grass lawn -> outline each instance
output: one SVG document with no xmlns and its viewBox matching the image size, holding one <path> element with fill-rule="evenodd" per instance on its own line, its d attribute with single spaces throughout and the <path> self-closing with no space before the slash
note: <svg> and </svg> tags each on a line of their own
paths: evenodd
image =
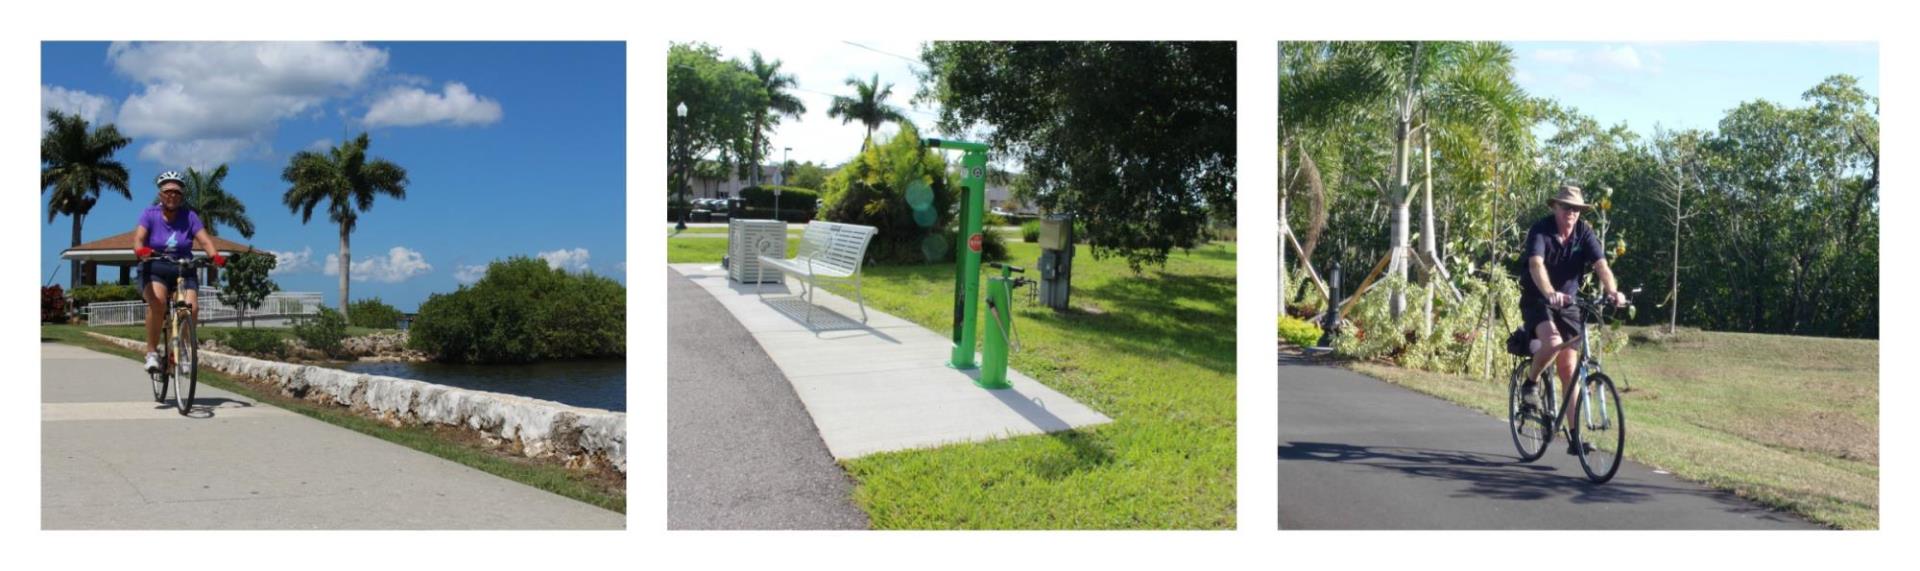
<svg viewBox="0 0 1920 571">
<path fill-rule="evenodd" d="M 95 327 L 73 326 L 75 328 L 122 338 L 145 341 L 145 326 L 133 325 L 125 326 L 99 326 Z M 378 332 L 392 332 L 398 330 L 392 329 L 379 329 L 354 326 L 349 326 L 346 333 L 349 337 L 365 335 Z M 271 332 L 282 338 L 292 338 L 291 328 L 285 327 L 244 327 L 244 329 L 255 329 Z M 240 328 L 204 326 L 200 330 L 203 337 L 210 335 L 218 335 L 223 332 Z"/>
<path fill-rule="evenodd" d="M 1071 313 L 1055 314 L 1018 293 L 1016 330 L 1023 347 L 1012 353 L 1012 367 L 1113 418 L 1114 423 L 1067 432 L 868 456 L 842 463 L 858 483 L 854 496 L 876 528 L 1039 528 L 1232 529 L 1235 525 L 1235 247 L 1218 242 L 1187 253 L 1175 252 L 1165 267 L 1133 274 L 1122 259 L 1095 260 L 1084 248 L 1076 259 Z M 950 264 L 869 267 L 863 284 L 867 305 L 941 332 L 951 331 L 953 268 Z M 1011 263 L 1030 267 L 1040 254 L 1035 244 L 1009 242 Z M 826 287 L 851 297 L 851 284 L 832 284 Z"/>
<path fill-rule="evenodd" d="M 385 423 L 356 415 L 341 407 L 324 405 L 280 395 L 277 391 L 247 382 L 242 382 L 210 369 L 202 369 L 199 375 L 199 382 L 271 405 L 456 462 L 495 475 L 616 512 L 625 513 L 625 483 L 623 479 L 596 476 L 570 470 L 554 464 L 489 449 L 477 436 L 462 429 L 426 426 L 395 427 Z M 85 335 L 90 331 L 131 339 L 143 339 L 144 331 L 137 327 L 88 327 L 71 325 L 42 325 L 41 338 L 137 360 L 141 357 L 137 353 Z"/>
<path fill-rule="evenodd" d="M 1636 343 L 1619 354 L 1606 356 L 1609 373 L 1628 390 L 1623 395 L 1629 421 L 1627 452 L 1630 459 L 1846 530 L 1879 528 L 1878 341 L 1710 332 L 1686 335 L 1667 343 Z M 1354 362 L 1352 369 L 1505 418 L 1506 384 L 1405 369 L 1384 364 Z"/>
</svg>

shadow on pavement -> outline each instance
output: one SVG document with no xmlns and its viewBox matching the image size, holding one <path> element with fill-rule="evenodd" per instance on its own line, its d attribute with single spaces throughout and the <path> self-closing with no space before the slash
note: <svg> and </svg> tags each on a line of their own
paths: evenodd
<svg viewBox="0 0 1920 571">
<path fill-rule="evenodd" d="M 1454 497 L 1481 497 L 1512 500 L 1535 500 L 1566 498 L 1576 503 L 1617 503 L 1632 504 L 1652 501 L 1663 495 L 1700 495 L 1720 500 L 1730 508 L 1763 513 L 1768 510 L 1757 509 L 1724 493 L 1618 481 L 1596 486 L 1577 474 L 1571 476 L 1544 465 L 1519 463 L 1517 457 L 1442 450 L 1396 447 L 1372 447 L 1312 442 L 1294 442 L 1278 447 L 1279 460 L 1305 460 L 1357 464 L 1423 478 L 1461 482 L 1467 486 L 1455 493 Z M 1560 448 L 1553 448 L 1548 454 L 1560 453 Z"/>
</svg>

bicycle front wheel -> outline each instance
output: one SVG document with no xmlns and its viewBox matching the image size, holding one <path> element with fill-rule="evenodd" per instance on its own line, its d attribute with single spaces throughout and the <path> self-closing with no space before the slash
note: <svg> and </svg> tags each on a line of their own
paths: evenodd
<svg viewBox="0 0 1920 571">
<path fill-rule="evenodd" d="M 197 388 L 197 343 L 196 328 L 191 318 L 180 317 L 179 333 L 175 337 L 175 345 L 176 364 L 174 377 L 176 406 L 182 416 L 190 413 L 194 396 Z"/>
<path fill-rule="evenodd" d="M 1550 387 L 1537 382 L 1530 390 L 1526 386 L 1526 372 L 1530 365 L 1530 360 L 1520 359 L 1510 374 L 1509 401 L 1509 416 L 1510 432 L 1521 462 L 1532 462 L 1543 455 L 1552 437 L 1554 420 L 1552 411 L 1554 395 Z"/>
<path fill-rule="evenodd" d="M 171 374 L 171 362 L 172 356 L 168 354 L 171 350 L 171 340 L 167 332 L 163 330 L 161 334 L 162 338 L 157 346 L 162 354 L 157 357 L 160 363 L 159 370 L 149 372 L 155 403 L 165 403 L 166 391 L 168 383 L 168 379 Z"/>
<path fill-rule="evenodd" d="M 1592 374 L 1576 397 L 1580 400 L 1577 410 L 1579 418 L 1573 425 L 1572 439 L 1580 452 L 1579 461 L 1588 478 L 1595 483 L 1605 483 L 1615 476 L 1623 458 L 1625 430 L 1624 408 L 1612 380 L 1604 374 Z"/>
</svg>

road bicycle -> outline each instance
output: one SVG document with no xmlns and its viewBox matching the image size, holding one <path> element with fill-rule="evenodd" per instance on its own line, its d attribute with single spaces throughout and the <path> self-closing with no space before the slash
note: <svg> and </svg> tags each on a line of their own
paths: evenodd
<svg viewBox="0 0 1920 571">
<path fill-rule="evenodd" d="M 1523 462 L 1531 462 L 1543 456 L 1556 433 L 1563 427 L 1571 447 L 1588 479 L 1596 484 L 1608 482 L 1618 471 L 1624 452 L 1626 422 L 1623 405 L 1612 378 L 1604 372 L 1600 354 L 1592 349 L 1588 332 L 1593 322 L 1603 324 L 1611 304 L 1603 295 L 1575 300 L 1583 317 L 1579 334 L 1555 348 L 1555 352 L 1577 344 L 1578 358 L 1574 376 L 1576 406 L 1558 408 L 1556 401 L 1561 394 L 1553 361 L 1548 361 L 1531 384 L 1525 377 L 1532 363 L 1532 357 L 1519 357 L 1509 377 L 1509 421 L 1511 436 Z M 1565 422 L 1568 410 L 1577 416 L 1571 422 Z M 1635 288 L 1628 295 L 1636 295 L 1642 290 Z"/>
<path fill-rule="evenodd" d="M 179 265 L 179 273 L 175 278 L 158 346 L 159 371 L 149 373 L 155 402 L 165 403 L 169 384 L 173 389 L 173 403 L 182 416 L 190 414 L 197 385 L 198 355 L 197 328 L 193 307 L 185 300 L 186 276 L 198 269 L 214 265 L 210 259 L 189 257 L 180 258 L 159 258 Z M 143 262 L 150 276 L 153 258 Z"/>
</svg>

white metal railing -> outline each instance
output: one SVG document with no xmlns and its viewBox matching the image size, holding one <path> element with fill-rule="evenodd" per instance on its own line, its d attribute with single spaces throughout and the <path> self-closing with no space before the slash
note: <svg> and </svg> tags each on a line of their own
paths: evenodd
<svg viewBox="0 0 1920 571">
<path fill-rule="evenodd" d="M 322 294 L 318 292 L 275 292 L 267 296 L 259 307 L 246 313 L 250 316 L 268 317 L 273 316 L 312 315 L 317 314 L 322 301 Z M 85 310 L 89 326 L 102 325 L 127 325 L 144 323 L 146 308 L 145 301 L 119 301 L 115 302 L 97 302 L 88 305 Z M 199 288 L 200 320 L 205 321 L 231 320 L 239 317 L 239 310 L 219 301 L 216 288 Z"/>
</svg>

